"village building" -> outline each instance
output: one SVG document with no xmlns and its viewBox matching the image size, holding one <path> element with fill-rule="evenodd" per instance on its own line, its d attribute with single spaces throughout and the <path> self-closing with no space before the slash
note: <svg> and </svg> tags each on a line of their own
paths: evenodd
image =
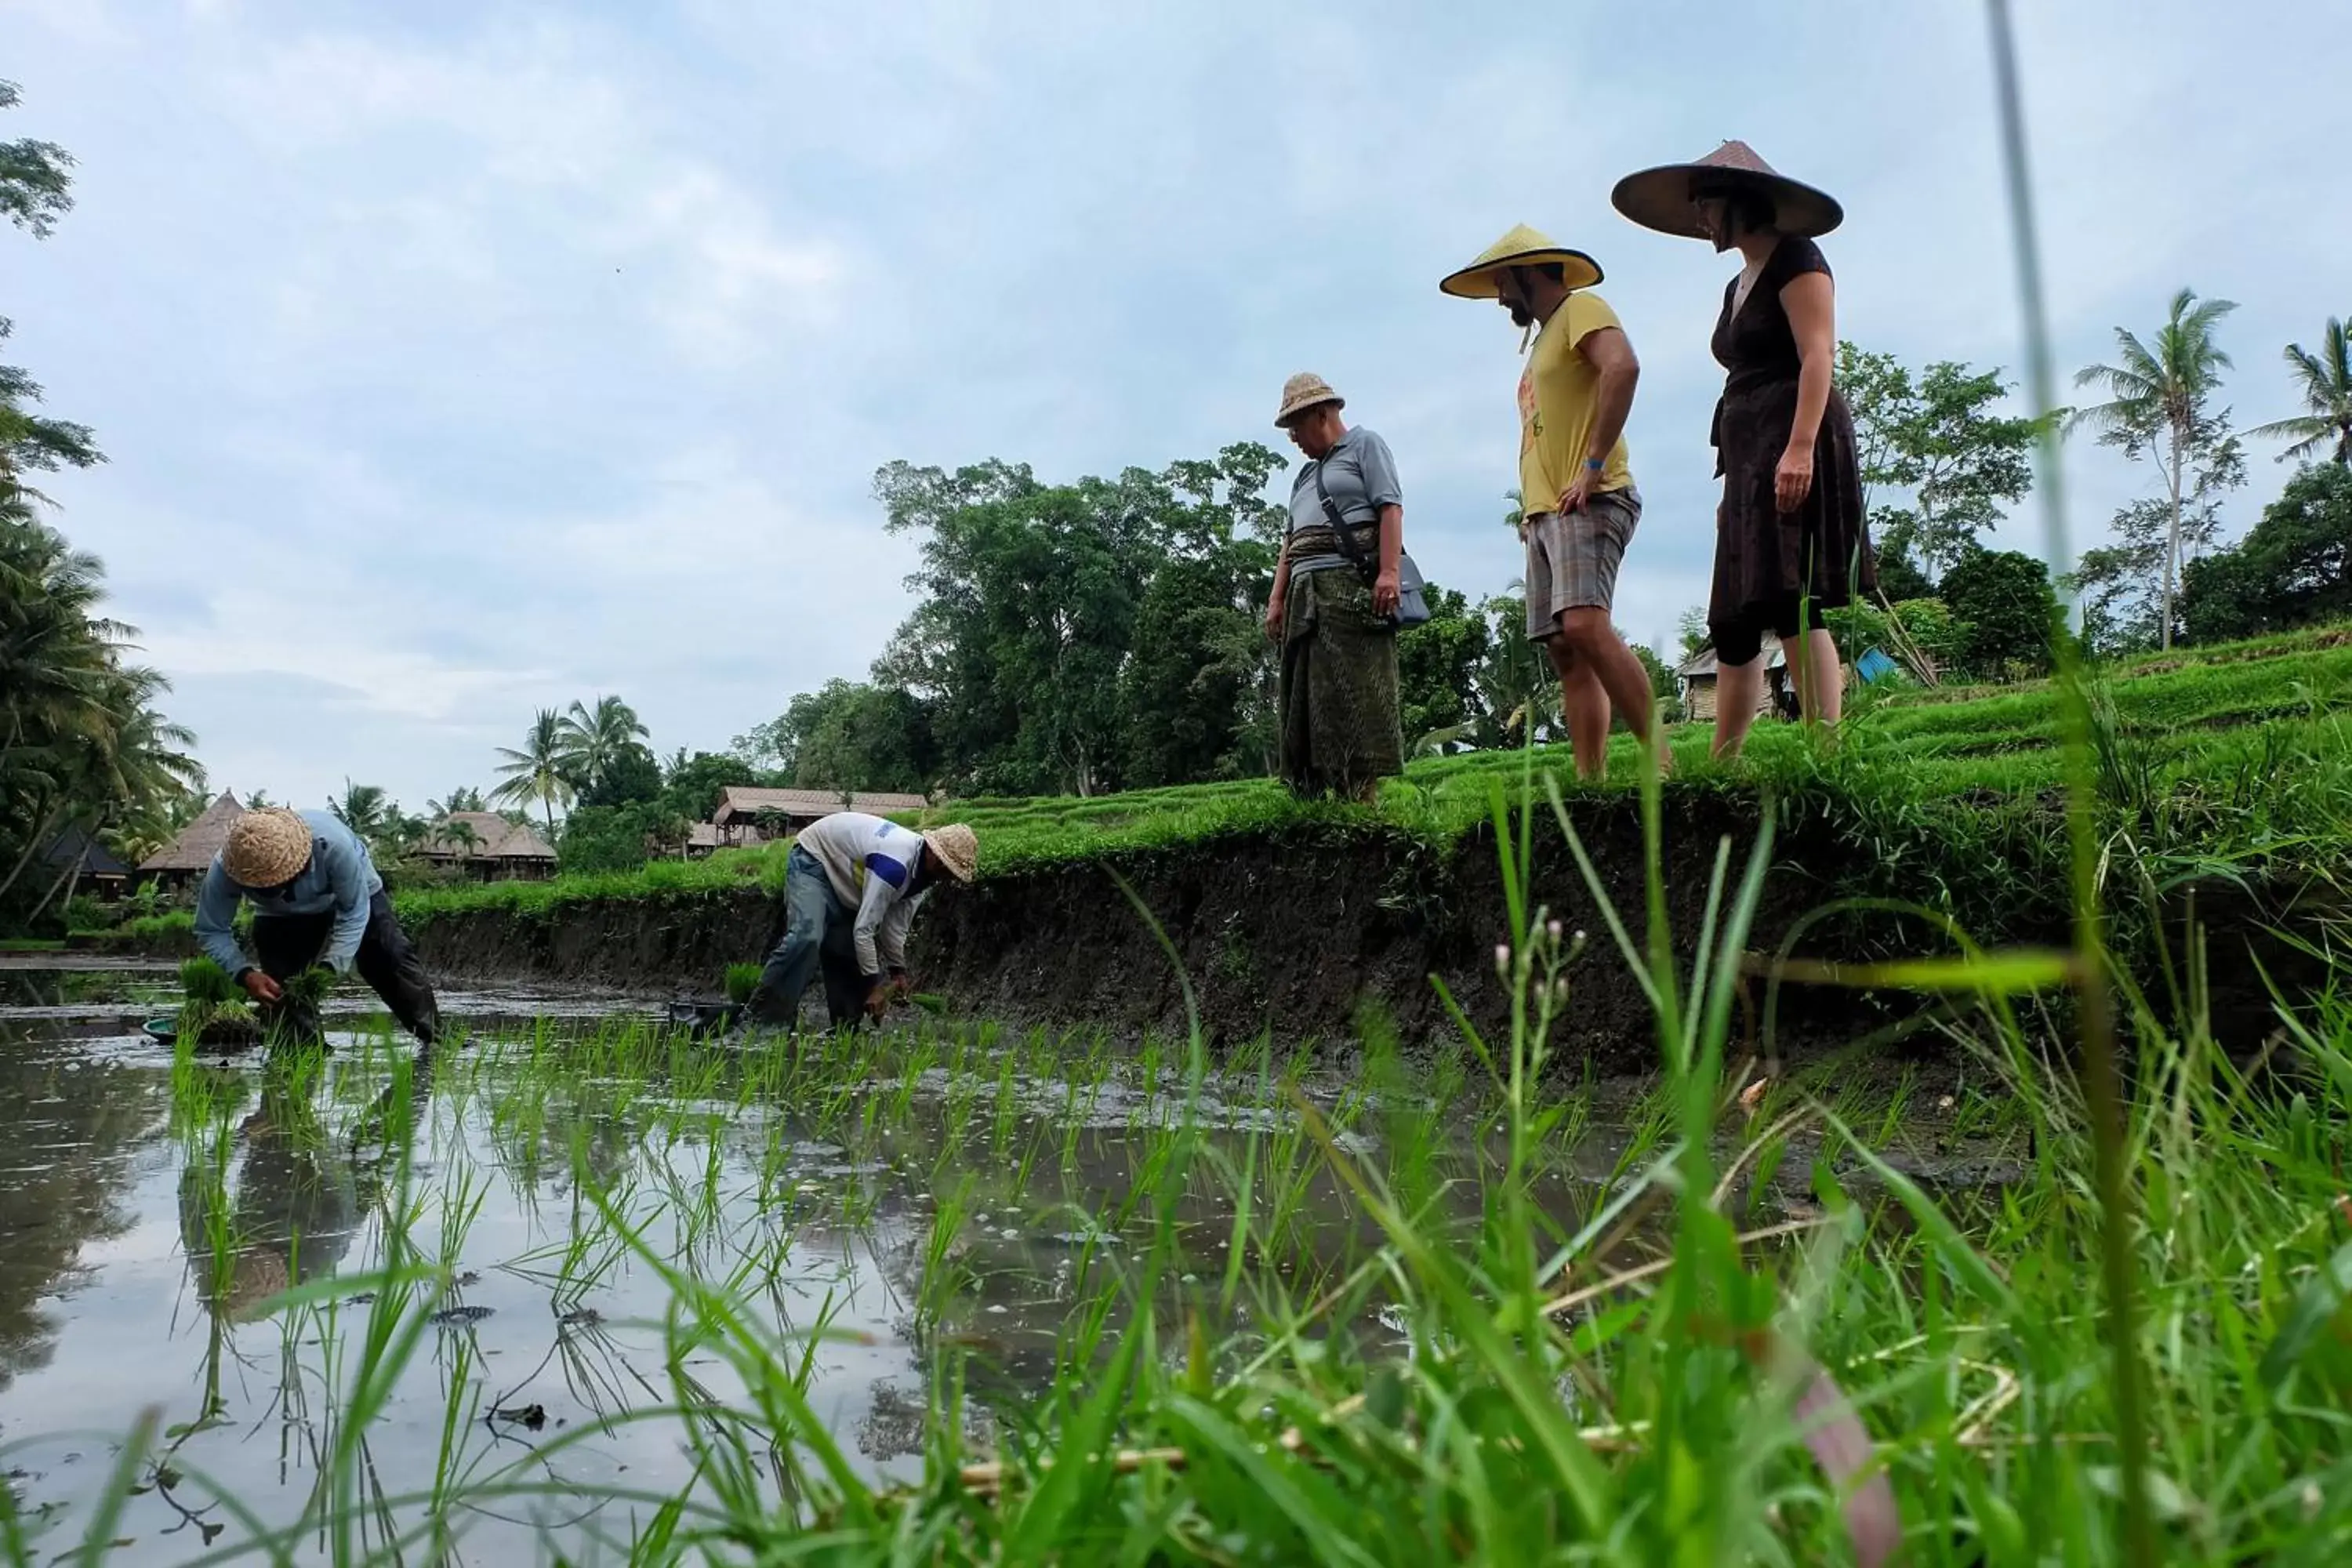
<svg viewBox="0 0 2352 1568">
<path fill-rule="evenodd" d="M 1711 722 L 1717 715 L 1718 665 L 1713 645 L 1703 647 L 1675 668 L 1685 714 L 1690 721 Z M 1778 637 L 1769 630 L 1762 634 L 1762 657 L 1766 661 L 1767 678 L 1757 710 L 1759 714 L 1771 714 L 1790 683 L 1786 655 Z"/>
<path fill-rule="evenodd" d="M 141 880 L 152 882 L 168 894 L 189 891 L 204 877 L 226 839 L 230 826 L 246 810 L 231 792 L 224 792 L 168 846 L 141 863 L 136 872 Z"/>
<path fill-rule="evenodd" d="M 1717 717 L 1718 670 L 1716 650 L 1710 644 L 1682 663 L 1675 671 L 1686 718 L 1693 721 L 1711 721 Z M 1767 661 L 1767 679 L 1757 710 L 1759 715 L 1779 711 L 1785 717 L 1797 718 L 1799 710 L 1785 651 L 1776 635 L 1768 630 L 1762 634 L 1762 656 Z M 1871 647 L 1844 669 L 1844 685 L 1851 691 L 1858 681 L 1875 684 L 1900 671 L 1898 662 L 1877 647 Z"/>
<path fill-rule="evenodd" d="M 845 792 L 728 785 L 709 822 L 694 825 L 688 842 L 688 855 L 704 856 L 719 847 L 751 847 L 772 838 L 792 836 L 824 817 L 846 809 L 879 816 L 922 811 L 930 804 L 925 795 L 886 792 Z"/>
<path fill-rule="evenodd" d="M 38 858 L 47 879 L 63 885 L 68 899 L 86 890 L 103 900 L 117 899 L 124 891 L 133 872 L 80 825 L 69 825 L 53 837 Z"/>
<path fill-rule="evenodd" d="M 416 853 L 431 864 L 457 868 L 477 880 L 542 879 L 554 874 L 558 854 L 534 828 L 490 812 L 456 812 L 436 822 Z"/>
</svg>

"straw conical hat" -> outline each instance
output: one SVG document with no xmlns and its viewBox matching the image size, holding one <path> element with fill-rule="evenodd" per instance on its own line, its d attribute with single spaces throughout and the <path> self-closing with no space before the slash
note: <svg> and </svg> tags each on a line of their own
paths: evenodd
<svg viewBox="0 0 2352 1568">
<path fill-rule="evenodd" d="M 220 856 L 223 869 L 233 882 L 248 889 L 271 889 L 291 880 L 303 868 L 311 855 L 311 831 L 295 812 L 278 807 L 266 807 L 245 812 L 231 826 Z"/>
<path fill-rule="evenodd" d="M 1291 376 L 1286 381 L 1276 421 L 1276 427 L 1286 427 L 1291 420 L 1310 408 L 1328 403 L 1339 407 L 1345 407 L 1345 400 L 1318 374 L 1303 372 Z"/>
<path fill-rule="evenodd" d="M 953 879 L 960 883 L 971 883 L 977 872 L 977 840 L 972 829 L 963 824 L 950 824 L 923 832 L 922 837 Z"/>
<path fill-rule="evenodd" d="M 1586 253 L 1560 246 L 1527 225 L 1517 225 L 1468 265 L 1441 280 L 1440 289 L 1447 294 L 1467 299 L 1495 299 L 1498 293 L 1495 274 L 1505 268 L 1558 263 L 1564 268 L 1564 282 L 1570 289 L 1590 288 L 1601 282 L 1603 275 L 1598 264 Z"/>
<path fill-rule="evenodd" d="M 1623 216 L 1646 227 L 1686 237 L 1708 238 L 1695 208 L 1695 194 L 1713 189 L 1747 187 L 1772 200 L 1777 231 L 1812 237 L 1834 230 L 1843 219 L 1841 204 L 1822 191 L 1778 173 L 1744 142 L 1728 141 L 1697 162 L 1658 166 L 1626 176 L 1612 189 L 1612 203 Z"/>
</svg>

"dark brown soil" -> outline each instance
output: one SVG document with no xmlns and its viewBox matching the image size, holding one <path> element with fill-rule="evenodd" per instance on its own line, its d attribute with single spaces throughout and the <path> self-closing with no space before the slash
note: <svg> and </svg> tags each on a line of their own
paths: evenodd
<svg viewBox="0 0 2352 1568">
<path fill-rule="evenodd" d="M 1352 1041 L 1367 1010 L 1384 1016 L 1409 1046 L 1457 1037 L 1433 975 L 1482 1034 L 1508 1037 L 1510 997 L 1496 973 L 1495 947 L 1508 938 L 1508 900 L 1491 831 L 1441 854 L 1402 834 L 1304 828 L 1133 852 L 940 890 L 917 922 L 911 954 L 919 988 L 942 993 L 959 1014 L 1019 1022 L 1181 1033 L 1187 1022 L 1184 980 L 1212 1043 L 1229 1046 L 1269 1031 L 1280 1041 Z M 776 900 L 749 893 L 672 903 L 637 901 L 575 909 L 551 921 L 489 912 L 438 918 L 412 933 L 436 973 L 466 980 L 524 978 L 717 995 L 726 964 L 758 959 L 779 934 Z M 1536 831 L 1528 900 L 1587 941 L 1569 972 L 1571 999 L 1553 1038 L 1564 1060 L 1614 1072 L 1655 1063 L 1654 1012 L 1556 826 L 1547 816 Z M 1731 840 L 1726 902 L 1737 888 L 1757 826 L 1752 803 L 1708 795 L 1671 817 L 1663 845 L 1669 920 L 1685 970 L 1698 938 L 1719 843 Z M 1636 803 L 1580 802 L 1572 819 L 1608 894 L 1637 942 L 1645 939 L 1643 837 Z M 1773 952 L 1796 920 L 1822 902 L 1822 858 L 1852 852 L 1801 827 L 1781 841 L 1747 947 Z M 1785 1054 L 1851 1040 L 1885 1020 L 1885 1006 L 1852 992 L 1782 992 L 1773 1043 Z M 1851 924 L 1816 926 L 1799 949 L 1822 957 L 1850 957 Z M 1874 939 L 1923 946 L 1926 937 L 1876 915 Z M 1762 985 L 1752 988 L 1741 1031 L 1760 1040 Z"/>
</svg>

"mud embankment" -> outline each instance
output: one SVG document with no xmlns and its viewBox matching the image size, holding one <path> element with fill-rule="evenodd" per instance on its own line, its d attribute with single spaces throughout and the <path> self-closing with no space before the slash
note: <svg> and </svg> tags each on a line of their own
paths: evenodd
<svg viewBox="0 0 2352 1568">
<path fill-rule="evenodd" d="M 1434 974 L 1476 1028 L 1507 1038 L 1510 999 L 1496 971 L 1496 946 L 1508 936 L 1508 898 L 1491 833 L 1481 832 L 1443 853 L 1400 834 L 1358 829 L 1293 829 L 1116 855 L 940 889 L 917 921 L 909 954 L 920 988 L 944 994 L 958 1013 L 1013 1022 L 1181 1033 L 1188 1019 L 1184 980 L 1212 1039 L 1234 1042 L 1270 1029 L 1281 1041 L 1351 1037 L 1369 1005 L 1411 1044 L 1455 1035 Z M 759 958 L 781 933 L 778 900 L 751 892 L 721 898 L 581 905 L 543 919 L 496 911 L 438 916 L 412 932 L 433 971 L 458 981 L 532 979 L 712 995 L 727 964 Z M 1588 941 L 1570 972 L 1571 1000 L 1555 1037 L 1565 1053 L 1612 1069 L 1654 1061 L 1652 1011 L 1554 821 L 1537 828 L 1528 899 Z M 1685 963 L 1697 943 L 1720 843 L 1731 839 L 1728 900 L 1757 833 L 1753 806 L 1717 795 L 1707 810 L 1670 813 L 1662 839 L 1669 917 Z M 1780 837 L 1747 946 L 1764 952 L 1851 882 L 1854 847 L 1823 823 Z M 1638 805 L 1629 801 L 1580 804 L 1574 821 L 1609 896 L 1638 939 L 1643 929 L 1643 853 Z M 1787 1053 L 1853 1040 L 1886 1018 L 1889 1003 L 1842 991 L 1783 992 L 1769 1038 Z M 1877 914 L 1813 927 L 1798 950 L 1832 959 L 1864 956 L 1863 950 L 1934 951 L 1928 927 Z M 1766 1043 L 1760 983 L 1741 1034 Z M 2003 935 L 2063 939 L 2063 927 Z M 1935 889 L 1924 872 L 1916 895 L 1933 904 Z"/>
</svg>

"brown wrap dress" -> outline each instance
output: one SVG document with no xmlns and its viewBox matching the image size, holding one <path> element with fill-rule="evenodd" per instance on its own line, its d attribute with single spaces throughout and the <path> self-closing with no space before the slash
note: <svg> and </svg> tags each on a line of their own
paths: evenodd
<svg viewBox="0 0 2352 1568">
<path fill-rule="evenodd" d="M 1727 285 L 1711 350 L 1727 372 L 1726 388 L 1716 411 L 1713 438 L 1724 483 L 1707 621 L 1724 663 L 1750 663 L 1759 635 L 1767 628 L 1787 637 L 1798 630 L 1801 601 L 1811 599 L 1806 619 L 1875 589 L 1874 564 L 1866 526 L 1853 423 L 1847 403 L 1832 386 L 1814 445 L 1814 473 L 1811 490 L 1793 512 L 1780 512 L 1775 497 L 1775 473 L 1794 424 L 1801 361 L 1780 293 L 1790 279 L 1830 268 L 1811 238 L 1784 237 L 1736 310 L 1737 280 Z"/>
</svg>

